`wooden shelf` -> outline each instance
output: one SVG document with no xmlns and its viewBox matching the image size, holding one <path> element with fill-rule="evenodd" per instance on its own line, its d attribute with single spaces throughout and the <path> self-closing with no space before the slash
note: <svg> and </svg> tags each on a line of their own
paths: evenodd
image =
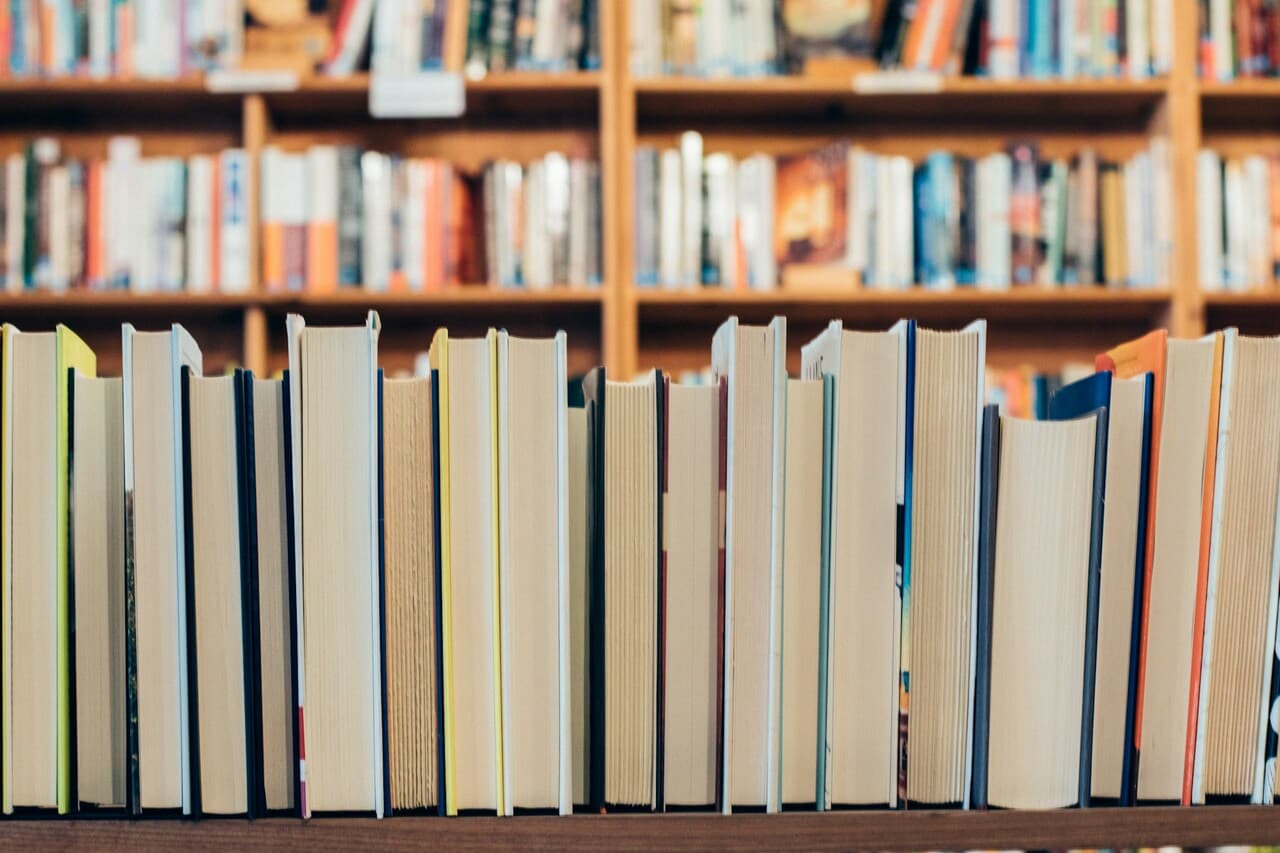
<svg viewBox="0 0 1280 853">
<path fill-rule="evenodd" d="M 502 847 L 530 850 L 630 850 L 757 849 L 832 850 L 857 848 L 895 850 L 930 849 L 1013 849 L 1240 845 L 1274 842 L 1280 835 L 1280 809 L 1263 806 L 1213 806 L 1184 808 L 1091 809 L 1050 812 L 956 811 L 786 813 L 724 816 L 707 814 L 489 818 L 400 817 L 387 819 L 319 818 L 306 822 L 294 819 L 178 821 L 174 820 L 6 821 L 2 829 L 7 843 L 17 849 L 53 848 L 132 849 L 348 849 L 393 847 L 474 850 Z"/>
<path fill-rule="evenodd" d="M 1039 80 L 999 81 L 973 77 L 945 78 L 939 91 L 862 93 L 855 91 L 852 79 L 787 76 L 715 79 L 669 76 L 633 81 L 638 119 L 707 117 L 770 118 L 811 116 L 820 118 L 892 116 L 915 118 L 1011 119 L 1032 117 L 1059 120 L 1073 117 L 1133 119 L 1135 113 L 1146 116 L 1157 106 L 1169 89 L 1165 80 Z"/>
<path fill-rule="evenodd" d="M 1261 290 L 1246 292 L 1223 292 L 1205 293 L 1204 298 L 1205 304 L 1210 307 L 1233 308 L 1251 308 L 1280 307 L 1280 290 Z"/>
<path fill-rule="evenodd" d="M 889 320 L 899 317 L 948 322 L 962 322 L 975 318 L 1035 320 L 1087 320 L 1102 323 L 1154 318 L 1168 307 L 1172 295 L 1166 290 L 1045 289 L 1029 288 L 998 292 L 964 289 L 932 291 L 921 288 L 905 291 L 860 289 L 843 293 L 780 290 L 768 292 L 708 290 L 636 290 L 636 301 L 643 319 L 706 316 L 722 318 L 731 313 L 758 318 L 777 312 L 792 316 Z"/>
</svg>

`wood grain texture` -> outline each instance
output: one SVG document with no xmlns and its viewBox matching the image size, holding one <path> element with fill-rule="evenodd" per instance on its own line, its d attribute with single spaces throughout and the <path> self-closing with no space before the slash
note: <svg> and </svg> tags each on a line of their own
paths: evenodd
<svg viewBox="0 0 1280 853">
<path fill-rule="evenodd" d="M 1280 810 L 1255 805 L 1182 808 L 1095 809 L 1052 812 L 962 812 L 958 811 L 789 813 L 722 816 L 709 814 L 488 818 L 395 817 L 379 821 L 369 818 L 318 818 L 305 822 L 287 817 L 262 820 L 148 821 L 83 820 L 7 821 L 0 825 L 0 842 L 15 849 L 175 850 L 194 851 L 241 848 L 260 850 L 444 849 L 460 851 L 488 849 L 553 850 L 809 850 L 872 849 L 895 850 L 979 848 L 1000 849 L 1128 847 L 1174 845 L 1186 847 L 1273 843 L 1280 839 Z"/>
</svg>

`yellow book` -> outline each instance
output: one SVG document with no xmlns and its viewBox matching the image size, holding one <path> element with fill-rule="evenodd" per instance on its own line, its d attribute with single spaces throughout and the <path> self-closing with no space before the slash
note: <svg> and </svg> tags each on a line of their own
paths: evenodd
<svg viewBox="0 0 1280 853">
<path fill-rule="evenodd" d="M 71 749 L 69 561 L 69 369 L 88 376 L 96 375 L 96 357 L 83 341 L 63 325 L 54 332 L 24 335 L 8 324 L 0 332 L 3 361 L 0 414 L 3 419 L 0 511 L 3 515 L 3 557 L 0 563 L 3 591 L 0 597 L 5 623 L 2 646 L 3 682 L 3 811 L 10 814 L 15 806 L 56 807 L 59 813 L 68 813 L 71 805 Z M 34 676 L 51 680 L 53 707 L 41 706 L 39 699 L 14 705 L 13 683 L 22 682 L 30 697 L 38 697 L 42 687 L 31 683 Z M 15 529 L 19 534 L 21 559 L 29 568 L 18 576 L 24 582 L 14 589 Z M 31 568 L 52 565 L 52 600 L 44 598 L 50 587 Z M 15 479 L 22 480 L 23 503 L 14 501 Z M 15 461 L 14 446 L 23 444 L 23 456 Z M 51 640 L 53 648 L 40 648 L 42 636 Z M 15 649 L 14 636 L 27 645 Z M 52 506 L 52 519 L 40 508 Z M 24 421 L 16 425 L 14 419 L 21 411 Z M 32 483 L 41 491 L 28 494 Z"/>
<path fill-rule="evenodd" d="M 501 697 L 497 484 L 496 369 L 496 332 L 491 329 L 485 338 L 454 339 L 441 329 L 432 341 L 428 359 L 438 373 L 440 473 L 442 661 L 446 814 L 475 810 L 504 813 L 502 774 Z"/>
</svg>

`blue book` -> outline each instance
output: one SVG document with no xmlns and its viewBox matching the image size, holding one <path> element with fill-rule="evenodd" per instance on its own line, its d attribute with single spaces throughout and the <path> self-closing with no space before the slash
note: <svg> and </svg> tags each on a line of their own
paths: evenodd
<svg viewBox="0 0 1280 853">
<path fill-rule="evenodd" d="M 1029 76 L 1040 80 L 1054 76 L 1054 23 L 1053 0 L 1031 0 L 1027 7 L 1028 28 Z"/>
<path fill-rule="evenodd" d="M 820 811 L 825 809 L 827 804 L 828 708 L 830 599 L 831 518 L 832 476 L 836 399 L 834 374 L 823 374 L 824 387 L 822 504 L 821 515 L 819 647 L 816 787 L 816 808 Z"/>
<path fill-rule="evenodd" d="M 1128 380 L 1116 379 L 1108 372 L 1101 372 L 1063 387 L 1053 394 L 1049 404 L 1049 416 L 1054 419 L 1072 418 L 1105 407 L 1113 434 L 1108 437 L 1112 452 L 1130 456 L 1136 451 L 1138 458 L 1133 468 L 1137 483 L 1107 483 L 1108 498 L 1114 502 L 1125 497 L 1137 501 L 1137 518 L 1132 559 L 1117 569 L 1132 575 L 1132 590 L 1128 608 L 1129 620 L 1128 630 L 1110 631 L 1108 635 L 1128 637 L 1127 649 L 1122 651 L 1112 648 L 1092 651 L 1090 655 L 1127 653 L 1127 679 L 1123 687 L 1123 739 L 1118 743 L 1113 739 L 1092 745 L 1096 749 L 1121 751 L 1120 779 L 1093 779 L 1092 800 L 1132 805 L 1136 797 L 1136 773 L 1137 753 L 1134 734 L 1138 679 L 1138 669 L 1148 508 L 1148 481 L 1152 415 L 1153 376 L 1148 372 Z M 1091 606 L 1091 611 L 1113 612 L 1104 596 L 1116 594 L 1111 565 L 1101 566 L 1107 583 L 1099 594 L 1098 607 Z M 1107 693 L 1117 685 L 1096 685 L 1099 701 L 1107 708 Z M 1133 430 L 1122 426 L 1138 426 L 1136 438 Z"/>
<path fill-rule="evenodd" d="M 930 154 L 922 168 L 924 175 L 924 186 L 921 194 L 922 224 L 920 231 L 920 262 L 919 280 L 924 286 L 932 288 L 949 288 L 956 284 L 951 253 L 955 242 L 952 233 L 955 182 L 953 157 L 949 152 L 938 151 Z"/>
<path fill-rule="evenodd" d="M 900 363 L 905 365 L 900 406 L 903 428 L 903 455 L 897 513 L 896 580 L 901 611 L 899 645 L 899 676 L 898 806 L 905 807 L 907 796 L 907 776 L 910 675 L 909 632 L 911 592 L 911 561 L 913 482 L 916 345 L 916 320 L 902 320 L 891 329 L 900 335 L 902 356 Z"/>
</svg>

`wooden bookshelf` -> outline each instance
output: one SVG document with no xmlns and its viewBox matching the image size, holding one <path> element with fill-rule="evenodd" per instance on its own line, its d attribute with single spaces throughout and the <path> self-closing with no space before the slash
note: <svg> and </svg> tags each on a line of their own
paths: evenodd
<svg viewBox="0 0 1280 853">
<path fill-rule="evenodd" d="M 1269 807 L 1211 806 L 1198 808 L 1152 807 L 1133 809 L 1094 809 L 1050 812 L 866 811 L 733 815 L 693 814 L 491 818 L 395 817 L 379 821 L 365 818 L 268 819 L 251 822 L 233 819 L 130 821 L 116 820 L 16 821 L 0 824 L 0 837 L 15 848 L 88 848 L 102 850 L 224 849 L 246 847 L 256 850 L 394 848 L 565 850 L 835 850 L 1002 849 L 1200 846 L 1273 843 L 1280 837 L 1280 813 Z"/>
</svg>

